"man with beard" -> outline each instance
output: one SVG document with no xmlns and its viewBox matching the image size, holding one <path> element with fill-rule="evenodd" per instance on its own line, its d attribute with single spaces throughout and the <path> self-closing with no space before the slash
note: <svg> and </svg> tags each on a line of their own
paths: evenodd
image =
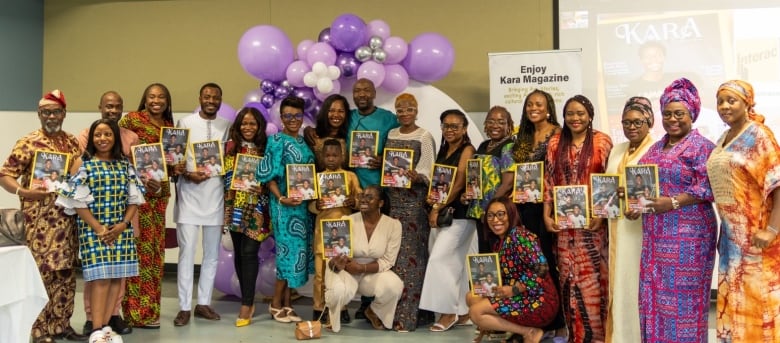
<svg viewBox="0 0 780 343">
<path fill-rule="evenodd" d="M 64 339 L 84 342 L 88 336 L 78 335 L 69 323 L 73 313 L 76 287 L 76 277 L 74 269 L 77 253 L 76 227 L 74 217 L 66 215 L 61 207 L 55 205 L 57 193 L 49 193 L 44 189 L 29 189 L 33 158 L 35 150 L 46 150 L 70 154 L 71 162 L 80 152 L 78 141 L 72 134 L 62 131 L 62 124 L 66 116 L 66 103 L 64 95 L 58 89 L 44 95 L 38 105 L 38 117 L 41 123 L 41 129 L 32 132 L 18 140 L 0 171 L 0 185 L 7 191 L 20 197 L 22 211 L 25 217 L 26 242 L 35 260 L 48 295 L 49 299 L 33 325 L 31 335 L 34 342 L 52 342 L 56 339 Z"/>
<path fill-rule="evenodd" d="M 107 91 L 101 96 L 98 108 L 101 114 L 101 118 L 111 120 L 118 123 L 123 114 L 123 99 L 116 91 Z M 120 293 L 117 296 L 116 303 L 112 314 L 109 323 L 113 331 L 121 335 L 131 334 L 132 330 L 125 322 L 120 314 L 122 300 L 125 293 L 125 278 L 121 279 Z M 126 128 L 120 127 L 120 136 L 122 147 L 122 153 L 128 160 L 132 160 L 131 150 L 131 146 L 140 144 L 138 135 L 134 132 Z M 92 332 L 91 304 L 90 300 L 92 283 L 84 283 L 83 296 L 84 294 L 84 308 L 86 315 L 86 321 L 82 332 L 86 335 Z M 79 146 L 82 152 L 86 150 L 89 133 L 89 128 L 85 128 L 78 137 Z M 134 217 L 132 226 L 136 231 L 138 228 L 137 217 Z"/>
<path fill-rule="evenodd" d="M 174 211 L 174 220 L 177 224 L 177 239 L 179 248 L 178 271 L 177 275 L 179 304 L 180 310 L 174 320 L 174 326 L 183 326 L 188 324 L 191 316 L 192 290 L 193 286 L 195 249 L 198 242 L 198 233 L 202 230 L 203 254 L 198 285 L 197 303 L 194 309 L 194 316 L 212 320 L 220 320 L 219 316 L 210 305 L 216 273 L 219 247 L 224 217 L 224 192 L 222 180 L 219 174 L 208 176 L 205 172 L 196 170 L 196 159 L 188 155 L 186 163 L 187 170 L 177 182 L 177 199 Z M 189 136 L 192 141 L 226 140 L 231 123 L 227 120 L 216 116 L 222 102 L 222 90 L 216 83 L 207 83 L 201 87 L 199 95 L 201 111 L 183 118 L 177 123 L 177 127 L 189 129 Z"/>
</svg>

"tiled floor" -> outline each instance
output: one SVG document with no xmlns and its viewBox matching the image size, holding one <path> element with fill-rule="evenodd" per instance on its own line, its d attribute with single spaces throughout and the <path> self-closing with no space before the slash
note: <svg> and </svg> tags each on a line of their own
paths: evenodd
<svg viewBox="0 0 780 343">
<path fill-rule="evenodd" d="M 210 321 L 193 317 L 188 326 L 174 328 L 173 320 L 178 310 L 178 306 L 175 275 L 169 274 L 164 278 L 163 289 L 161 328 L 157 330 L 134 329 L 133 333 L 122 337 L 125 342 L 161 343 L 176 342 L 200 343 L 245 342 L 296 342 L 293 334 L 294 324 L 284 324 L 273 321 L 267 311 L 267 304 L 262 302 L 261 295 L 257 299 L 257 312 L 251 325 L 240 328 L 233 326 L 240 305 L 237 298 L 224 295 L 215 289 L 212 305 L 223 318 L 219 321 Z M 374 331 L 369 324 L 361 320 L 353 320 L 352 324 L 344 325 L 340 333 L 323 332 L 322 343 L 365 342 L 369 340 L 373 343 L 396 342 L 407 340 L 430 343 L 445 342 L 470 342 L 474 335 L 474 326 L 456 327 L 448 332 L 434 333 L 425 328 L 421 328 L 414 332 L 406 333 L 397 333 L 393 331 Z M 76 330 L 81 331 L 84 322 L 82 281 L 79 277 L 76 298 L 76 311 L 71 323 Z M 306 319 L 311 315 L 311 298 L 302 297 L 293 304 L 300 315 Z M 710 342 L 714 342 L 714 310 L 710 309 Z M 353 301 L 349 312 L 353 313 L 359 304 Z"/>
</svg>

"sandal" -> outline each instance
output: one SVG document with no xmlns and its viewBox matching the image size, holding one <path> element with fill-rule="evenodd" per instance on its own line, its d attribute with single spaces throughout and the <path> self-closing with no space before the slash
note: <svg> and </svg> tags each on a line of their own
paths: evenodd
<svg viewBox="0 0 780 343">
<path fill-rule="evenodd" d="M 411 332 L 405 328 L 402 322 L 395 322 L 394 326 L 394 330 L 399 333 L 406 333 Z"/>
<path fill-rule="evenodd" d="M 469 315 L 459 315 L 456 322 L 456 326 L 469 326 L 473 325 L 473 322 L 471 320 Z"/>
<path fill-rule="evenodd" d="M 383 324 L 376 314 L 373 311 L 370 306 L 368 307 L 367 307 L 364 313 L 365 313 L 366 318 L 371 324 L 374 329 L 379 330 L 385 330 L 385 328 Z"/>
<path fill-rule="evenodd" d="M 55 341 L 52 337 L 48 336 L 43 336 L 33 339 L 33 343 L 54 343 Z"/>
<path fill-rule="evenodd" d="M 472 341 L 472 343 L 480 343 L 484 337 L 488 336 L 486 337 L 490 338 L 491 331 L 489 330 L 478 330 L 478 334 L 477 335 Z"/>
<path fill-rule="evenodd" d="M 282 309 L 286 312 L 287 316 L 291 322 L 302 322 L 302 317 L 298 316 L 294 309 L 291 307 L 283 307 Z"/>
<path fill-rule="evenodd" d="M 269 312 L 275 321 L 283 323 L 290 323 L 291 319 L 287 316 L 287 312 L 285 309 L 281 308 L 274 308 L 271 303 L 270 305 L 269 303 Z"/>
<path fill-rule="evenodd" d="M 435 332 L 444 332 L 449 330 L 453 327 L 455 326 L 458 321 L 457 317 L 455 317 L 450 323 L 446 325 L 439 322 L 435 323 L 430 327 L 430 331 Z"/>
</svg>

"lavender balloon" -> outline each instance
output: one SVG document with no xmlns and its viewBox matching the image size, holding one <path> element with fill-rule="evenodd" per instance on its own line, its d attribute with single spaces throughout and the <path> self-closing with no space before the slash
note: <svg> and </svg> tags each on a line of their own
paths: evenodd
<svg viewBox="0 0 780 343">
<path fill-rule="evenodd" d="M 292 43 L 285 33 L 280 29 L 276 27 L 268 25 L 259 25 L 251 28 L 245 32 L 239 40 L 238 49 L 238 56 L 241 66 L 251 75 L 259 79 L 264 80 L 279 81 L 284 79 L 287 66 L 293 61 L 294 53 Z"/>
<path fill-rule="evenodd" d="M 246 94 L 243 102 L 245 103 L 256 102 L 260 102 L 260 101 L 262 97 L 265 93 L 259 88 L 250 91 Z"/>
<path fill-rule="evenodd" d="M 368 79 L 372 81 L 376 87 L 380 86 L 384 80 L 385 76 L 385 71 L 384 66 L 376 62 L 372 61 L 366 61 L 359 67 L 357 76 L 360 78 L 364 78 Z"/>
<path fill-rule="evenodd" d="M 408 50 L 408 45 L 403 38 L 393 36 L 393 37 L 386 38 L 382 47 L 386 54 L 385 64 L 397 64 L 401 62 L 406 57 Z"/>
<path fill-rule="evenodd" d="M 367 34 L 370 36 L 377 36 L 383 39 L 387 39 L 390 35 L 390 30 L 389 25 L 385 22 L 381 20 L 377 19 L 378 20 L 373 20 L 367 24 Z"/>
<path fill-rule="evenodd" d="M 232 295 L 232 288 L 230 283 L 231 279 L 235 274 L 235 267 L 233 261 L 234 256 L 233 252 L 226 251 L 220 247 L 218 255 L 217 270 L 214 285 L 216 289 L 228 295 Z"/>
<path fill-rule="evenodd" d="M 449 40 L 437 33 L 424 33 L 414 38 L 409 44 L 408 53 L 402 64 L 406 69 L 410 77 L 416 80 L 424 82 L 433 82 L 439 80 L 447 75 L 453 66 L 454 60 L 454 50 Z"/>
<path fill-rule="evenodd" d="M 343 77 L 346 78 L 354 77 L 356 75 L 360 62 L 355 58 L 353 54 L 344 52 L 338 54 L 335 64 L 340 70 Z"/>
<path fill-rule="evenodd" d="M 297 46 L 296 50 L 297 58 L 300 60 L 305 59 L 307 51 L 315 42 L 307 39 L 300 42 Z"/>
<path fill-rule="evenodd" d="M 334 20 L 330 28 L 330 44 L 335 48 L 341 51 L 345 51 L 349 52 L 353 51 L 363 44 L 365 40 L 366 23 L 361 18 L 353 14 L 348 13 L 341 15 Z"/>
<path fill-rule="evenodd" d="M 291 94 L 299 98 L 303 99 L 305 103 L 304 108 L 304 112 L 311 110 L 316 103 L 316 99 L 314 94 L 311 88 L 305 87 L 299 87 L 294 89 L 294 90 Z"/>
<path fill-rule="evenodd" d="M 396 64 L 390 65 L 385 65 L 385 77 L 383 82 L 381 88 L 386 90 L 391 93 L 396 94 L 400 93 L 407 88 L 409 81 L 409 77 L 406 71 L 403 66 Z"/>
</svg>

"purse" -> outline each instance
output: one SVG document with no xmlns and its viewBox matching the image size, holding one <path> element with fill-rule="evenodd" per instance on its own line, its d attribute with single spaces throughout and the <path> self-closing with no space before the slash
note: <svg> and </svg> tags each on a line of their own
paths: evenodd
<svg viewBox="0 0 780 343">
<path fill-rule="evenodd" d="M 297 322 L 296 324 L 294 333 L 297 340 L 304 340 L 317 339 L 321 338 L 322 324 L 320 321 L 327 308 L 324 308 L 319 318 L 315 320 Z"/>
<path fill-rule="evenodd" d="M 453 218 L 454 208 L 452 207 L 446 207 L 439 210 L 436 222 L 438 228 L 451 226 L 453 222 Z"/>
<path fill-rule="evenodd" d="M 26 237 L 24 223 L 24 215 L 21 210 L 13 208 L 8 208 L 4 209 L 0 209 L 0 247 L 18 245 L 26 245 Z"/>
</svg>

